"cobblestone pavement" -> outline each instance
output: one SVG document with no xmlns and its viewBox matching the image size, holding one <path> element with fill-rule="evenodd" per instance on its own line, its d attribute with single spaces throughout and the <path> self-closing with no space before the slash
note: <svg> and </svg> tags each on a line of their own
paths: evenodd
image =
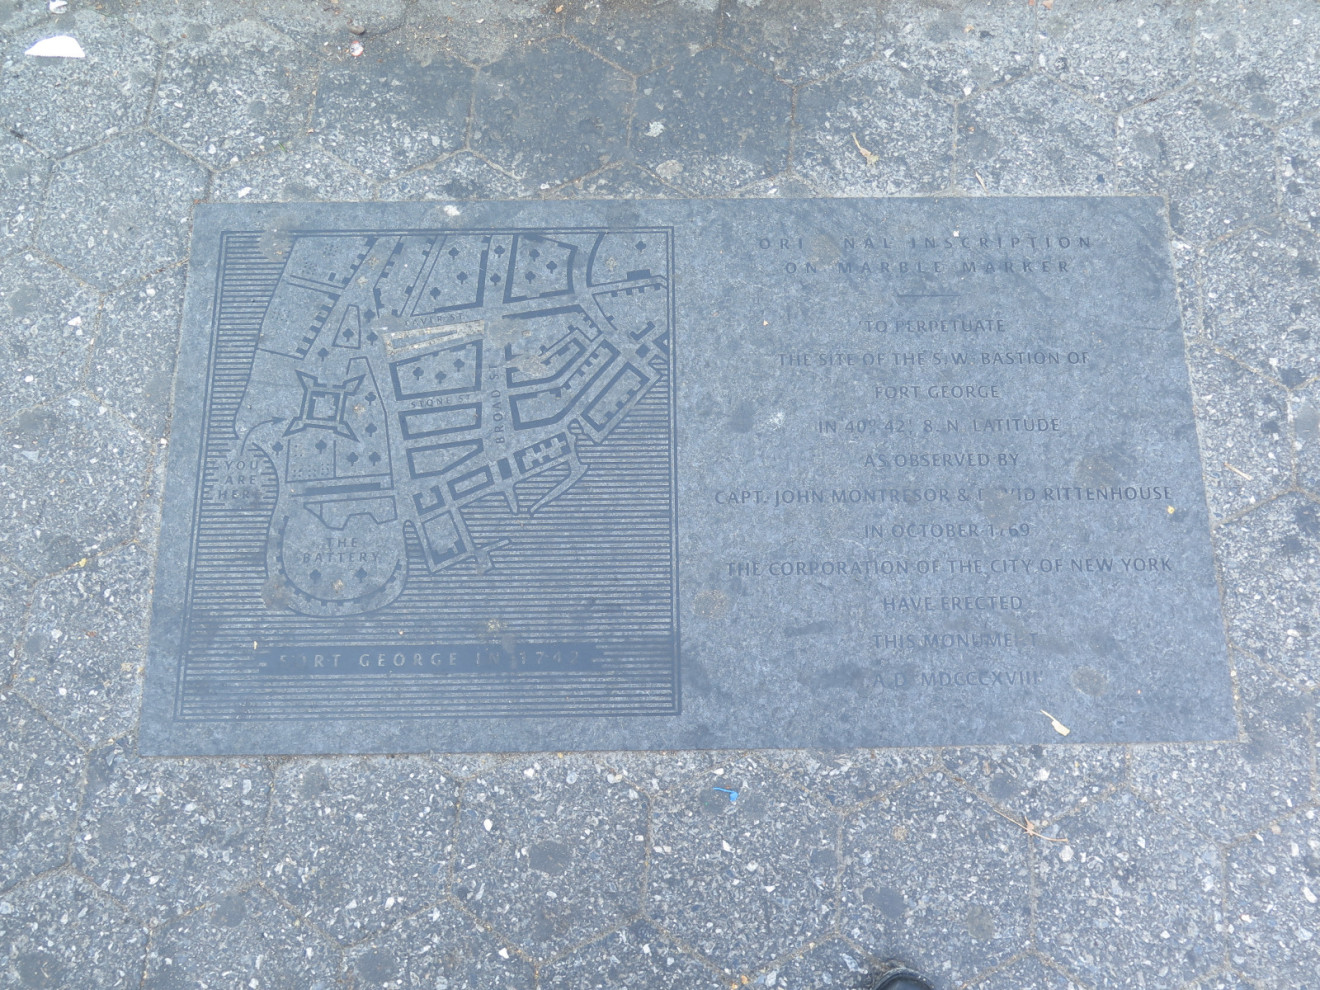
<svg viewBox="0 0 1320 990">
<path fill-rule="evenodd" d="M 56 15 L 43 0 L 0 0 L 0 630 L 7 655 L 0 686 L 0 985 L 30 987 L 859 988 L 892 956 L 926 969 L 940 988 L 1315 988 L 1320 970 L 1320 857 L 1315 732 L 1320 656 L 1320 11 L 1317 0 L 884 0 L 673 0 L 669 3 L 487 0 L 72 0 Z M 1216 745 L 306 759 L 141 759 L 134 744 L 190 215 L 200 201 L 731 196 L 1160 193 L 1168 203 L 1241 726 L 1240 739 Z M 37 59 L 23 51 L 56 32 L 78 38 L 85 60 Z"/>
</svg>

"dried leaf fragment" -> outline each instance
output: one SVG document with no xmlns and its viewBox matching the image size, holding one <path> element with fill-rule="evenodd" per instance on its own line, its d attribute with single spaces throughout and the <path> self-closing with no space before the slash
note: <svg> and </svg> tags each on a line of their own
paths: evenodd
<svg viewBox="0 0 1320 990">
<path fill-rule="evenodd" d="M 1056 732 L 1063 736 L 1069 735 L 1071 730 L 1056 718 L 1045 710 L 1041 710 L 1041 713 L 1050 719 L 1052 727 Z"/>
<path fill-rule="evenodd" d="M 855 133 L 852 131 L 851 135 L 856 147 L 865 160 L 868 166 L 875 166 L 879 160 L 879 155 L 863 147 L 860 143 Z"/>
</svg>

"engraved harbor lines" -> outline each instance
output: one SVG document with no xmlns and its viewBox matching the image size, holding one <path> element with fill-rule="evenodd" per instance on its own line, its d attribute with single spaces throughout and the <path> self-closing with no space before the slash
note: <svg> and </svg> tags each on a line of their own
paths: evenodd
<svg viewBox="0 0 1320 990">
<path fill-rule="evenodd" d="M 624 229 L 227 232 L 222 236 L 185 618 L 175 717 L 318 718 L 672 713 L 678 709 L 672 366 L 672 231 L 652 227 Z"/>
</svg>

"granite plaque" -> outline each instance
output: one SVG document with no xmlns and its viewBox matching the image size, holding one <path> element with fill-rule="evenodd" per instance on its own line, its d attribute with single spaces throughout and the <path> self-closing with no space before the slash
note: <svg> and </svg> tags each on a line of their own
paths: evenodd
<svg viewBox="0 0 1320 990">
<path fill-rule="evenodd" d="M 1056 198 L 205 206 L 197 214 L 178 373 L 140 745 L 149 754 L 815 747 L 1225 739 L 1236 731 L 1185 356 L 1161 201 L 1127 198 Z"/>
</svg>

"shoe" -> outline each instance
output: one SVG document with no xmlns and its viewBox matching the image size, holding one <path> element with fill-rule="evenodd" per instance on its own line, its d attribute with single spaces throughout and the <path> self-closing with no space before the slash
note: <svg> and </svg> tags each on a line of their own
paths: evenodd
<svg viewBox="0 0 1320 990">
<path fill-rule="evenodd" d="M 905 968 L 900 968 L 887 973 L 880 981 L 873 986 L 871 990 L 934 990 L 934 986 L 914 972 Z"/>
</svg>

